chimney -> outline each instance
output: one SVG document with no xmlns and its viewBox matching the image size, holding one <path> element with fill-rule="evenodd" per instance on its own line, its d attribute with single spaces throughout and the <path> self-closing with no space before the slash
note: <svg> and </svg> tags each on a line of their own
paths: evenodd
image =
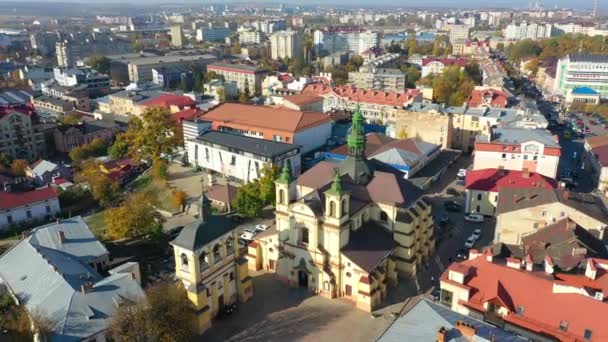
<svg viewBox="0 0 608 342">
<path fill-rule="evenodd" d="M 93 283 L 91 282 L 87 282 L 81 285 L 81 291 L 84 295 L 85 294 L 91 291 L 93 287 Z"/>
<path fill-rule="evenodd" d="M 553 274 L 554 272 L 554 266 L 552 258 L 548 255 L 546 257 L 545 255 L 544 262 L 545 272 L 548 274 Z"/>
<path fill-rule="evenodd" d="M 522 171 L 522 177 L 526 179 L 530 178 L 530 171 L 526 168 L 525 167 Z"/>
<path fill-rule="evenodd" d="M 443 326 L 438 330 L 437 335 L 437 342 L 447 342 L 448 340 L 447 338 L 448 330 L 444 327 Z"/>
<path fill-rule="evenodd" d="M 586 267 L 585 274 L 586 277 L 592 280 L 595 280 L 597 275 L 597 268 L 594 262 L 590 257 L 587 261 Z"/>
<path fill-rule="evenodd" d="M 475 336 L 476 332 L 476 328 L 470 324 L 467 323 L 463 321 L 457 321 L 455 325 L 456 329 L 458 329 L 462 335 L 466 338 L 470 340 L 471 339 Z"/>
<path fill-rule="evenodd" d="M 485 257 L 487 262 L 491 262 L 493 261 L 493 257 L 492 250 L 491 248 L 487 248 L 484 252 Z"/>
<path fill-rule="evenodd" d="M 478 250 L 473 248 L 469 250 L 469 260 L 471 260 L 477 258 L 480 254 Z"/>
<path fill-rule="evenodd" d="M 65 243 L 66 238 L 65 237 L 65 233 L 63 231 L 59 231 L 58 233 L 59 239 L 61 244 Z"/>
<path fill-rule="evenodd" d="M 528 271 L 532 271 L 533 269 L 533 260 L 530 254 L 527 254 L 526 259 L 525 257 L 526 270 Z"/>
<path fill-rule="evenodd" d="M 507 267 L 513 268 L 516 269 L 520 269 L 522 263 L 520 259 L 516 258 L 507 258 Z"/>
</svg>

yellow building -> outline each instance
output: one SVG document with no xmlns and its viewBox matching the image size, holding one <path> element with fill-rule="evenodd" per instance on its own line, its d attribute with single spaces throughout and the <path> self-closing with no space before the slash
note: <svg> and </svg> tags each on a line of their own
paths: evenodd
<svg viewBox="0 0 608 342">
<path fill-rule="evenodd" d="M 366 141 L 362 126 L 363 118 L 358 110 L 353 117 L 353 127 L 348 139 L 350 155 L 341 165 L 325 162 L 318 164 L 294 181 L 291 177 L 290 165 L 286 162 L 280 177 L 276 182 L 276 224 L 267 232 L 262 233 L 250 244 L 248 255 L 250 269 L 264 269 L 276 272 L 276 276 L 291 285 L 303 287 L 312 292 L 331 298 L 341 297 L 350 301 L 358 308 L 369 312 L 374 310 L 386 296 L 390 286 L 397 285 L 400 276 L 410 276 L 415 274 L 420 264 L 434 252 L 433 223 L 430 204 L 422 198 L 422 192 L 385 164 L 364 158 Z"/>
<path fill-rule="evenodd" d="M 423 112 L 414 109 L 412 110 L 398 110 L 395 114 L 395 130 L 397 138 L 415 138 L 430 143 L 440 145 L 444 149 L 452 147 L 453 124 L 452 115 L 433 109 Z M 428 105 L 427 104 L 421 103 L 416 105 L 423 107 Z"/>
<path fill-rule="evenodd" d="M 200 334 L 210 327 L 213 318 L 221 311 L 224 306 L 238 301 L 245 302 L 253 296 L 253 289 L 251 279 L 248 274 L 247 260 L 239 254 L 237 243 L 238 239 L 237 224 L 224 216 L 210 214 L 210 201 L 202 195 L 199 211 L 199 220 L 184 227 L 176 239 L 170 242 L 174 249 L 176 277 L 183 283 L 196 314 L 196 325 Z"/>
</svg>

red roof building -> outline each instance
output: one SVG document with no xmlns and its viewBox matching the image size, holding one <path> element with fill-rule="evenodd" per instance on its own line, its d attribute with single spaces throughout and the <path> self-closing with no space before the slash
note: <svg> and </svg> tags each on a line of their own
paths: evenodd
<svg viewBox="0 0 608 342">
<path fill-rule="evenodd" d="M 140 106 L 145 107 L 152 107 L 156 106 L 169 109 L 172 113 L 176 113 L 188 109 L 196 109 L 196 102 L 191 98 L 187 96 L 172 94 L 164 94 L 159 96 L 158 96 L 140 103 Z"/>
<path fill-rule="evenodd" d="M 37 190 L 22 192 L 14 192 L 0 191 L 0 231 L 17 223 L 46 219 L 57 215 L 60 211 L 59 201 L 57 192 L 52 187 L 46 187 Z"/>
<path fill-rule="evenodd" d="M 568 274 L 556 273 L 551 257 L 546 257 L 542 266 L 529 264 L 516 258 L 510 258 L 506 264 L 493 262 L 492 252 L 481 254 L 473 249 L 470 253 L 469 260 L 453 264 L 441 276 L 441 302 L 456 311 L 483 319 L 498 326 L 511 325 L 518 328 L 520 334 L 533 340 L 555 339 L 561 341 L 608 341 L 608 326 L 606 322 L 608 307 L 604 294 L 608 292 L 608 260 L 596 259 L 588 259 L 584 274 Z"/>
<path fill-rule="evenodd" d="M 389 92 L 373 90 L 358 89 L 352 86 L 346 85 L 339 87 L 331 87 L 321 84 L 309 84 L 303 89 L 302 94 L 320 96 L 327 95 L 332 93 L 336 96 L 349 101 L 355 101 L 364 104 L 386 105 L 401 108 L 410 103 L 415 99 L 423 95 L 419 89 L 406 89 L 404 93 Z"/>
<path fill-rule="evenodd" d="M 482 169 L 480 170 L 471 170 L 467 172 L 465 189 L 469 190 L 473 190 L 495 192 L 499 192 L 501 188 L 546 188 L 548 189 L 557 187 L 555 180 L 537 173 L 531 172 L 511 170 L 501 169 Z"/>
<path fill-rule="evenodd" d="M 467 105 L 472 108 L 485 107 L 489 107 L 506 108 L 508 104 L 509 96 L 506 92 L 498 89 L 493 89 L 476 89 L 472 91 L 467 101 Z"/>
</svg>

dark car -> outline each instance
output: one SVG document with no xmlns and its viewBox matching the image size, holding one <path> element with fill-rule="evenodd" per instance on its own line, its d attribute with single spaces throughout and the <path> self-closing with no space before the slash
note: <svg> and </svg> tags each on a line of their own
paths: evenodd
<svg viewBox="0 0 608 342">
<path fill-rule="evenodd" d="M 446 201 L 448 202 L 444 202 L 444 208 L 448 211 L 456 212 L 460 212 L 462 210 L 462 206 L 458 203 L 454 201 Z"/>
<path fill-rule="evenodd" d="M 441 215 L 441 216 L 437 218 L 437 222 L 441 225 L 445 225 L 449 223 L 450 221 L 449 216 L 447 215 Z"/>
<path fill-rule="evenodd" d="M 456 257 L 457 261 L 463 261 L 468 259 L 468 255 L 466 250 L 462 249 L 460 249 Z"/>
<path fill-rule="evenodd" d="M 430 298 L 434 301 L 439 301 L 440 299 L 440 288 L 436 286 L 436 287 L 432 288 L 434 289 L 430 292 Z"/>
</svg>

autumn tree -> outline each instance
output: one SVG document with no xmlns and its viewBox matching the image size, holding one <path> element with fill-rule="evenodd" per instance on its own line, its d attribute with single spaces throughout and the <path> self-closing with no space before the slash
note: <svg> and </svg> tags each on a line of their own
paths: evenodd
<svg viewBox="0 0 608 342">
<path fill-rule="evenodd" d="M 173 190 L 172 193 L 172 199 L 174 203 L 176 206 L 181 208 L 182 211 L 184 208 L 188 197 L 186 193 L 184 191 L 180 190 Z"/>
<path fill-rule="evenodd" d="M 101 138 L 94 138 L 90 143 L 79 146 L 70 151 L 69 155 L 71 160 L 78 164 L 86 159 L 102 156 L 106 154 L 108 149 L 108 142 Z"/>
<path fill-rule="evenodd" d="M 407 76 L 407 87 L 410 88 L 415 88 L 416 84 L 416 82 L 420 79 L 421 75 L 421 73 L 419 69 L 413 65 L 411 65 L 405 69 L 405 72 Z"/>
<path fill-rule="evenodd" d="M 118 134 L 112 146 L 108 149 L 108 153 L 110 157 L 110 158 L 114 160 L 123 158 L 124 157 L 128 154 L 129 148 L 128 142 L 124 134 Z"/>
<path fill-rule="evenodd" d="M 100 55 L 95 55 L 86 59 L 85 63 L 95 70 L 96 70 L 101 73 L 108 74 L 110 70 L 110 64 L 111 60 L 108 58 L 104 56 Z"/>
<path fill-rule="evenodd" d="M 133 193 L 122 205 L 107 210 L 104 215 L 104 221 L 107 227 L 107 234 L 112 239 L 135 238 L 142 237 L 151 234 L 158 234 L 162 229 L 163 218 L 155 209 L 145 193 Z"/>
<path fill-rule="evenodd" d="M 161 107 L 150 107 L 142 114 L 141 118 L 135 117 L 130 121 L 127 131 L 125 133 L 124 138 L 129 147 L 129 154 L 144 160 L 153 161 L 160 158 L 165 155 L 170 155 L 179 145 L 182 138 L 178 133 L 178 123 L 173 117 L 169 110 Z"/>
<path fill-rule="evenodd" d="M 11 170 L 13 174 L 17 176 L 24 177 L 26 174 L 26 169 L 28 165 L 27 161 L 23 159 L 16 159 L 11 162 Z"/>
<path fill-rule="evenodd" d="M 115 204 L 118 200 L 120 196 L 120 186 L 117 182 L 110 179 L 107 175 L 100 171 L 99 163 L 92 160 L 87 160 L 80 166 L 80 170 L 76 175 L 76 180 L 79 182 L 87 183 L 93 197 L 102 207 L 109 207 Z"/>
<path fill-rule="evenodd" d="M 434 100 L 440 103 L 445 103 L 451 106 L 461 106 L 469 96 L 474 87 L 474 82 L 466 72 L 461 70 L 459 66 L 455 65 L 444 68 L 442 75 L 434 75 L 430 79 L 432 84 Z"/>
<path fill-rule="evenodd" d="M 406 45 L 407 47 L 407 52 L 408 56 L 411 56 L 417 53 L 417 49 L 418 45 L 415 36 L 408 38 Z"/>
<path fill-rule="evenodd" d="M 61 124 L 68 125 L 77 125 L 81 120 L 79 116 L 74 114 L 66 114 L 68 115 L 63 115 L 60 119 Z"/>
<path fill-rule="evenodd" d="M 149 341 L 178 342 L 191 340 L 196 334 L 194 322 L 195 318 L 193 309 L 189 301 L 185 290 L 170 283 L 163 283 L 146 289 L 146 299 L 136 303 L 123 303 L 115 310 L 109 326 L 108 333 L 111 340 L 118 342 L 145 342 Z"/>
</svg>

